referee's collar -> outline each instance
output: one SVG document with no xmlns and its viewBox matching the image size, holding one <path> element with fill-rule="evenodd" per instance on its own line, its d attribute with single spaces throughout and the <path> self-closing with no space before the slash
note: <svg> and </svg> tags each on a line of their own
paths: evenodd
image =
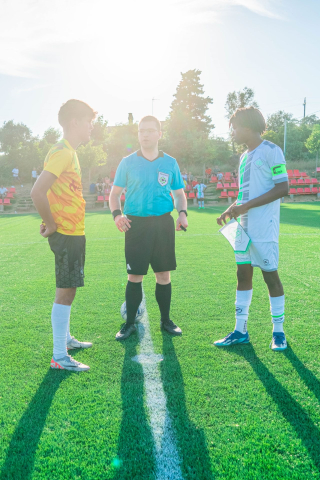
<svg viewBox="0 0 320 480">
<path fill-rule="evenodd" d="M 161 150 L 159 150 L 159 152 L 158 157 L 157 157 L 150 162 L 152 162 L 156 160 L 161 157 L 164 157 L 164 152 Z M 149 161 L 151 161 L 145 157 L 140 149 L 137 152 L 137 156 L 142 157 Z"/>
</svg>

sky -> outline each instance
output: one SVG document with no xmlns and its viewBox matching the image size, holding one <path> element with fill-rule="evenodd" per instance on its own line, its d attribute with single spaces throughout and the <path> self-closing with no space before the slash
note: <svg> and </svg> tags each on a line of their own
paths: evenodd
<svg viewBox="0 0 320 480">
<path fill-rule="evenodd" d="M 246 86 L 254 89 L 256 101 L 265 117 L 281 109 L 293 113 L 296 118 L 303 118 L 303 98 L 307 99 L 306 114 L 320 112 L 319 61 L 320 30 L 318 26 L 320 15 L 320 2 L 315 0 L 134 0 L 33 0 L 0 0 L 0 124 L 11 119 L 26 124 L 35 135 L 41 135 L 50 125 L 58 129 L 57 113 L 62 103 L 73 97 L 84 100 L 97 110 L 111 125 L 127 122 L 130 111 L 136 120 L 153 112 L 162 121 L 168 116 L 175 91 L 183 72 L 199 68 L 205 94 L 214 100 L 208 111 L 215 126 L 213 134 L 228 138 L 228 123 L 224 106 L 228 92 L 241 90 Z"/>
</svg>

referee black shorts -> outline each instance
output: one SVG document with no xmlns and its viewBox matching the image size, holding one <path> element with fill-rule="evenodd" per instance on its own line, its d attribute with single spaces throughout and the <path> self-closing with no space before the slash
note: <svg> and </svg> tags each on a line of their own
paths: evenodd
<svg viewBox="0 0 320 480">
<path fill-rule="evenodd" d="M 57 288 L 76 288 L 84 286 L 84 276 L 85 250 L 86 240 L 84 235 L 82 236 L 65 235 L 58 232 L 55 232 L 47 238 L 51 249 L 55 256 L 55 263 L 56 285 Z"/>
<path fill-rule="evenodd" d="M 175 229 L 174 220 L 169 212 L 160 216 L 142 217 L 127 215 L 127 217 L 131 222 L 131 227 L 125 234 L 125 254 L 128 274 L 141 275 L 146 275 L 150 264 L 155 273 L 176 270 L 175 245 Z"/>
</svg>

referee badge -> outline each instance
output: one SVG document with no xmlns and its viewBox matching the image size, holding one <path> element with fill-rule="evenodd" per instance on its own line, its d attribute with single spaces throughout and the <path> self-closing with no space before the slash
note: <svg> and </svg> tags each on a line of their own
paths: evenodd
<svg viewBox="0 0 320 480">
<path fill-rule="evenodd" d="M 161 186 L 164 186 L 168 184 L 169 178 L 169 174 L 164 173 L 160 172 L 158 174 L 158 181 Z"/>
</svg>

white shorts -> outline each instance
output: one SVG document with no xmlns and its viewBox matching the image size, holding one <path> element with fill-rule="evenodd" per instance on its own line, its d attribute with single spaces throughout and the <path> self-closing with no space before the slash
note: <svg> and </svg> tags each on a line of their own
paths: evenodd
<svg viewBox="0 0 320 480">
<path fill-rule="evenodd" d="M 235 256 L 237 264 L 251 264 L 252 267 L 258 267 L 262 270 L 268 272 L 276 271 L 278 269 L 279 257 L 279 244 L 276 242 L 263 242 L 261 243 L 251 243 L 248 252 L 241 254 L 237 253 Z"/>
</svg>

